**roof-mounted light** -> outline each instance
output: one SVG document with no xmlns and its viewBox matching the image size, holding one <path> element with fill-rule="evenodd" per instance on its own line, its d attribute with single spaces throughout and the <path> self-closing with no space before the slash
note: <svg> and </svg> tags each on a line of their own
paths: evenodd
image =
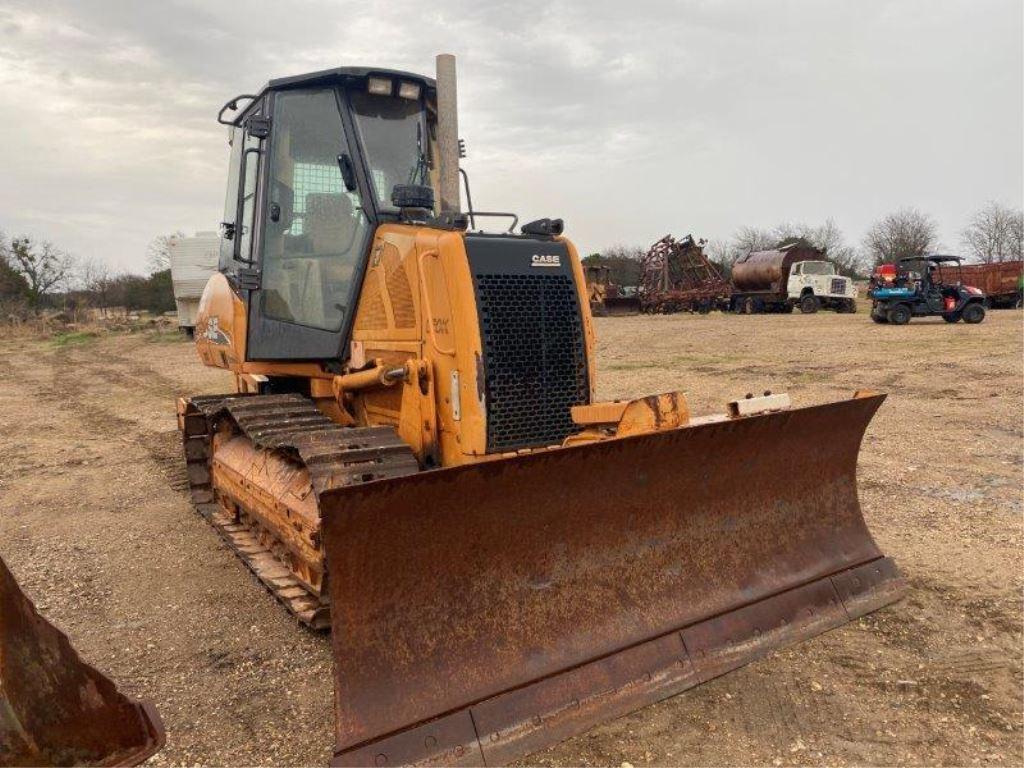
<svg viewBox="0 0 1024 768">
<path fill-rule="evenodd" d="M 418 100 L 421 92 L 421 86 L 417 83 L 402 81 L 399 86 L 398 95 L 402 98 L 413 100 Z"/>
<path fill-rule="evenodd" d="M 378 76 L 369 76 L 367 84 L 367 89 L 370 94 L 390 96 L 392 94 L 393 84 L 391 79 Z"/>
</svg>

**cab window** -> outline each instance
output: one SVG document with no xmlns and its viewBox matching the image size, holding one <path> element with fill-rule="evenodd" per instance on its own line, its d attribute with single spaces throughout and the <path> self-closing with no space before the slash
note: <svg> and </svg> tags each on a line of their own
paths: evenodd
<svg viewBox="0 0 1024 768">
<path fill-rule="evenodd" d="M 835 266 L 828 262 L 818 261 L 814 262 L 802 262 L 802 273 L 809 275 L 831 275 L 835 274 Z"/>
<path fill-rule="evenodd" d="M 339 331 L 345 319 L 359 258 L 370 227 L 358 193 L 346 191 L 339 165 L 339 156 L 350 153 L 334 88 L 282 92 L 275 99 L 261 284 L 265 317 L 331 331 Z"/>
<path fill-rule="evenodd" d="M 230 130 L 229 143 L 231 148 L 228 173 L 224 213 L 221 225 L 231 232 L 236 225 L 238 202 L 240 162 L 244 139 L 243 129 L 233 126 Z M 219 263 L 221 271 L 229 271 L 233 268 L 234 260 L 234 250 L 233 233 L 231 239 L 223 235 L 220 244 L 220 254 Z"/>
</svg>

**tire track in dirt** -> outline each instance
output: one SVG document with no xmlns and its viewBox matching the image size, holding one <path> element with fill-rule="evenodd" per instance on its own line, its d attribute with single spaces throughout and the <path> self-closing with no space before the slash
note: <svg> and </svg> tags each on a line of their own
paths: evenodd
<svg viewBox="0 0 1024 768">
<path fill-rule="evenodd" d="M 144 451 L 175 490 L 186 493 L 188 483 L 177 429 L 156 431 L 143 419 L 125 417 L 121 407 L 127 398 L 134 406 L 147 405 L 157 414 L 172 412 L 175 407 L 175 398 L 185 394 L 184 387 L 143 364 L 138 357 L 131 354 L 147 342 L 140 339 L 122 352 L 111 351 L 102 341 L 96 343 L 101 349 L 94 349 L 92 344 L 61 348 L 46 359 L 50 369 L 50 386 L 42 390 L 40 396 L 52 403 L 66 406 L 78 420 L 99 434 L 121 439 L 126 438 Z M 68 376 L 69 371 L 75 371 L 73 378 Z"/>
</svg>

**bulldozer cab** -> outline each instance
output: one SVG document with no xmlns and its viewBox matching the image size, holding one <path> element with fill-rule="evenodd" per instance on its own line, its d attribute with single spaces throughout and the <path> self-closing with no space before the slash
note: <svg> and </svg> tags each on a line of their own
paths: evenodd
<svg viewBox="0 0 1024 768">
<path fill-rule="evenodd" d="M 219 268 L 246 299 L 248 360 L 318 360 L 338 358 L 345 349 L 373 233 L 379 221 L 396 220 L 400 212 L 391 199 L 396 186 L 436 187 L 432 145 L 435 135 L 434 81 L 409 73 L 346 68 L 271 81 L 258 95 L 235 98 L 221 110 L 220 122 L 229 125 L 231 152 Z M 243 109 L 238 106 L 241 99 L 250 100 Z"/>
<path fill-rule="evenodd" d="M 610 281 L 610 268 L 603 265 L 586 264 L 584 267 L 585 274 L 588 284 L 592 284 L 606 286 Z"/>
</svg>

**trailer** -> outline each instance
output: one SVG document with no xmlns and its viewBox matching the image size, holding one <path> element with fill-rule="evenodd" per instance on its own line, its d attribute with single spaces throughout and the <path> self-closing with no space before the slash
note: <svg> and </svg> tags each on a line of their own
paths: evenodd
<svg viewBox="0 0 1024 768">
<path fill-rule="evenodd" d="M 993 308 L 1020 308 L 1022 304 L 1022 285 L 1024 285 L 1024 262 L 1017 260 L 1003 262 L 968 264 L 960 265 L 963 283 L 980 289 L 985 293 L 987 305 Z M 949 283 L 958 279 L 956 269 L 947 265 L 938 267 L 942 282 Z"/>
<path fill-rule="evenodd" d="M 201 231 L 190 237 L 175 237 L 170 242 L 170 261 L 173 289 L 177 311 L 179 329 L 191 336 L 194 330 L 200 298 L 208 280 L 218 269 L 220 237 L 216 231 Z"/>
<path fill-rule="evenodd" d="M 729 309 L 734 312 L 749 314 L 765 312 L 779 312 L 790 313 L 796 306 L 805 314 L 817 312 L 821 308 L 829 308 L 839 312 L 856 312 L 857 289 L 850 278 L 838 274 L 833 264 L 825 259 L 824 251 L 815 248 L 805 241 L 796 240 L 772 250 L 754 251 L 736 261 L 732 270 L 733 291 L 729 300 Z"/>
</svg>

